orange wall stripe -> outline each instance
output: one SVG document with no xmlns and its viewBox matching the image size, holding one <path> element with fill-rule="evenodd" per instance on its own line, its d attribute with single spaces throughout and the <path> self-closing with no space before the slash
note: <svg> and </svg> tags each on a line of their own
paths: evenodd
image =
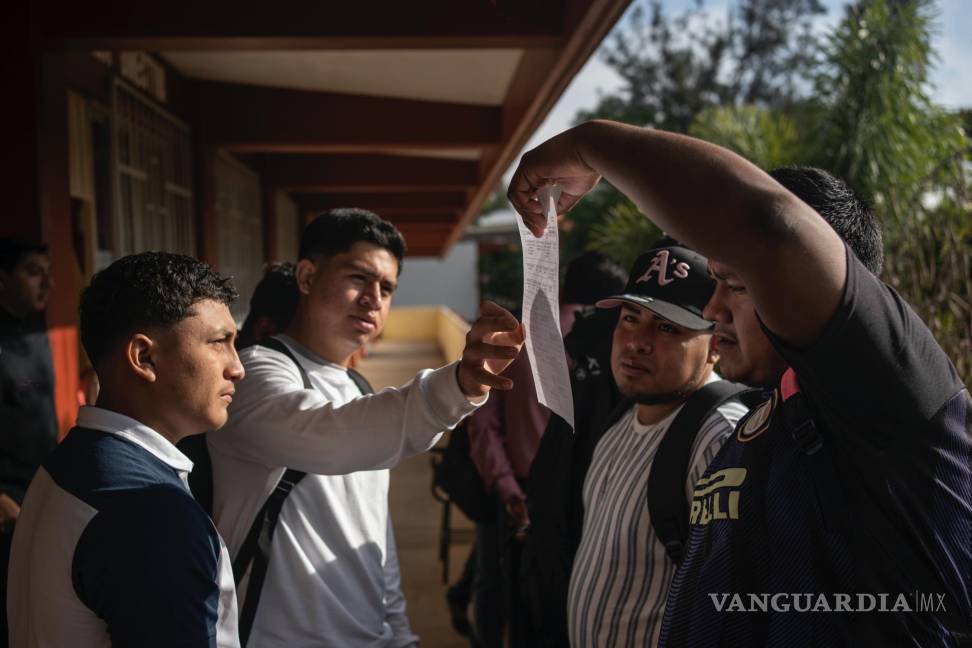
<svg viewBox="0 0 972 648">
<path fill-rule="evenodd" d="M 69 429 L 74 426 L 79 408 L 77 392 L 79 388 L 79 370 L 78 355 L 79 351 L 78 330 L 75 326 L 55 326 L 48 329 L 48 333 L 52 356 L 54 376 L 54 395 L 56 412 L 58 423 L 58 440 L 63 439 Z"/>
</svg>

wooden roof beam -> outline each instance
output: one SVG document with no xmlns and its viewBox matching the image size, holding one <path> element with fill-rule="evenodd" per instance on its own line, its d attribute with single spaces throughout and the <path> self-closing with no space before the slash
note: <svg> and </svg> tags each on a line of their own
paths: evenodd
<svg viewBox="0 0 972 648">
<path fill-rule="evenodd" d="M 404 156 L 364 155 L 351 154 L 347 155 L 284 154 L 264 156 L 262 161 L 263 175 L 266 182 L 284 191 L 299 192 L 354 193 L 409 192 L 452 192 L 473 189 L 478 183 L 478 162 Z"/>
<path fill-rule="evenodd" d="M 577 74 L 624 12 L 632 0 L 567 0 L 563 28 L 566 39 L 562 48 L 555 52 L 540 49 L 526 50 L 504 100 L 504 136 L 502 145 L 484 155 L 480 182 L 461 220 L 444 245 L 446 250 L 461 237 L 465 228 L 475 220 L 489 195 L 502 178 L 503 174 Z"/>
<path fill-rule="evenodd" d="M 444 253 L 443 242 L 447 237 L 449 230 L 412 230 L 400 228 L 406 243 L 407 251 L 407 256 L 440 256 Z"/>
<path fill-rule="evenodd" d="M 306 91 L 227 83 L 197 82 L 199 101 L 208 144 L 236 152 L 365 152 L 381 147 L 404 149 L 415 148 L 453 149 L 482 147 L 499 143 L 502 133 L 503 110 L 495 107 Z"/>
<path fill-rule="evenodd" d="M 435 241 L 418 243 L 407 246 L 406 253 L 406 258 L 423 257 L 441 257 L 443 253 L 441 242 L 436 242 Z"/>
<path fill-rule="evenodd" d="M 439 225 L 453 225 L 458 221 L 462 210 L 399 210 L 386 208 L 384 209 L 370 210 L 397 225 L 409 225 L 413 224 L 420 225 L 430 224 Z M 301 211 L 307 211 L 320 214 L 322 210 L 309 210 L 301 209 Z M 355 206 L 353 200 L 347 203 L 348 208 Z M 355 194 L 345 194 L 349 197 Z"/>
<path fill-rule="evenodd" d="M 353 206 L 378 212 L 389 213 L 420 212 L 461 211 L 466 207 L 467 196 L 466 192 L 408 192 L 402 193 L 355 194 L 329 194 L 299 193 L 292 196 L 303 212 L 308 211 L 322 212 L 330 209 Z"/>
<path fill-rule="evenodd" d="M 285 4 L 248 0 L 172 0 L 163 3 L 135 2 L 128 0 L 90 0 L 84 3 L 65 3 L 59 0 L 41 0 L 34 11 L 39 32 L 47 47 L 74 49 L 211 50 L 492 48 L 557 47 L 562 40 L 560 36 L 565 9 L 563 0 L 500 0 L 464 2 L 453 0 L 424 0 L 416 3 L 402 2 L 371 3 L 359 2 L 337 3 L 314 0 L 294 0 Z"/>
</svg>

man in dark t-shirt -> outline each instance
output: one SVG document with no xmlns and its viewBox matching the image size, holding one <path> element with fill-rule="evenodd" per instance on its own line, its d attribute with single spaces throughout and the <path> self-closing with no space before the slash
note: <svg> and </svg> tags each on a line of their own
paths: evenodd
<svg viewBox="0 0 972 648">
<path fill-rule="evenodd" d="M 811 348 L 795 350 L 766 328 L 766 336 L 790 367 L 769 402 L 740 425 L 735 436 L 715 459 L 694 493 L 688 553 L 673 581 L 663 631 L 664 646 L 763 645 L 881 645 L 949 645 L 939 608 L 969 609 L 970 489 L 967 439 L 968 393 L 927 329 L 898 295 L 878 280 L 848 251 L 846 289 L 837 313 Z M 768 612 L 757 611 L 750 594 L 769 593 Z M 802 438 L 798 428 L 811 420 L 815 433 Z M 740 595 L 743 611 L 729 611 L 736 594 Z M 723 275 L 725 284 L 732 285 L 733 275 Z"/>
<path fill-rule="evenodd" d="M 511 183 L 510 198 L 531 229 L 539 233 L 543 217 L 533 197 L 537 188 L 555 181 L 562 189 L 557 213 L 567 212 L 603 176 L 630 196 L 663 229 L 709 257 L 719 285 L 705 316 L 715 319 L 722 373 L 731 378 L 772 387 L 784 373 L 770 400 L 744 420 L 697 485 L 690 514 L 690 540 L 669 595 L 661 637 L 662 646 L 961 645 L 970 628 L 972 577 L 972 458 L 969 394 L 949 360 L 910 306 L 866 269 L 817 211 L 759 169 L 725 149 L 687 137 L 608 122 L 591 122 L 566 132 L 525 155 Z"/>
<path fill-rule="evenodd" d="M 903 528 L 936 528 L 967 516 L 968 497 L 942 499 L 929 486 L 937 481 L 958 493 L 969 493 L 968 472 L 950 470 L 947 465 L 962 460 L 965 419 L 948 419 L 946 404 L 962 407 L 966 392 L 931 336 L 902 300 L 872 275 L 880 270 L 880 238 L 872 217 L 844 184 L 818 169 L 782 169 L 770 174 L 824 217 L 848 244 L 846 287 L 837 313 L 811 348 L 803 351 L 791 348 L 761 324 L 750 295 L 734 270 L 718 262 L 709 265 L 718 287 L 704 314 L 716 322 L 714 334 L 723 359 L 721 370 L 732 379 L 774 389 L 771 400 L 739 426 L 736 436 L 713 462 L 694 500 L 690 551 L 673 583 L 664 634 L 667 645 L 717 645 L 722 642 L 787 645 L 847 643 L 867 637 L 883 645 L 903 643 L 911 637 L 933 644 L 945 641 L 914 593 L 923 593 L 933 609 L 939 607 L 937 594 L 954 591 L 957 602 L 967 596 L 961 585 L 925 572 L 921 564 L 944 564 L 968 552 L 968 526 L 940 536 L 941 546 L 925 545 L 916 555 Z M 735 506 L 739 518 L 723 522 L 714 513 L 727 510 L 728 500 L 754 502 L 762 506 Z M 750 600 L 749 593 L 768 593 L 767 615 L 740 613 L 762 603 L 762 597 Z M 903 430 L 929 430 L 928 438 L 945 446 L 932 450 L 922 434 L 890 435 Z M 917 390 L 908 383 L 919 375 L 925 383 Z M 893 413 L 882 421 L 880 413 L 890 405 Z M 898 615 L 879 611 L 899 605 Z M 949 448 L 948 437 L 960 442 Z M 794 624 L 792 615 L 806 615 Z"/>
</svg>

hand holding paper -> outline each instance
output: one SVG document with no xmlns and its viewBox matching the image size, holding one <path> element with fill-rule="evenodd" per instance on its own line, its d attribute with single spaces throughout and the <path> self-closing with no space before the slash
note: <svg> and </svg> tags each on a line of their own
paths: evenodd
<svg viewBox="0 0 972 648">
<path fill-rule="evenodd" d="M 518 223 L 523 253 L 523 320 L 526 331 L 526 343 L 539 402 L 546 406 L 574 427 L 573 406 L 568 370 L 559 319 L 559 242 L 556 207 L 560 192 L 557 187 L 545 187 L 538 192 L 539 201 L 545 206 L 545 219 L 541 236 L 535 237 L 522 222 Z"/>
<path fill-rule="evenodd" d="M 524 334 L 522 326 L 510 312 L 493 302 L 486 301 L 482 303 L 480 316 L 473 324 L 466 336 L 466 343 L 458 369 L 457 378 L 461 390 L 467 397 L 476 398 L 485 395 L 492 388 L 509 389 L 514 385 L 510 379 L 500 375 L 518 354 L 523 344 Z"/>
<path fill-rule="evenodd" d="M 598 183 L 601 177 L 582 157 L 581 152 L 585 128 L 575 127 L 558 135 L 523 155 L 509 186 L 508 198 L 531 232 L 537 237 L 541 236 L 547 224 L 548 206 L 540 198 L 540 191 L 555 185 L 558 190 L 555 200 L 555 215 L 564 215 Z"/>
</svg>

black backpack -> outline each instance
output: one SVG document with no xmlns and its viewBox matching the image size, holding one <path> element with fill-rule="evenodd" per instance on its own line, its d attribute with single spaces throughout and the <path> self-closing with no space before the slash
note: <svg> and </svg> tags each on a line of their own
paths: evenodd
<svg viewBox="0 0 972 648">
<path fill-rule="evenodd" d="M 435 497 L 441 501 L 446 500 L 454 504 L 473 522 L 487 524 L 497 522 L 498 499 L 495 493 L 487 492 L 484 481 L 470 455 L 469 418 L 467 417 L 450 432 L 449 440 L 445 447 L 435 453 L 439 457 L 433 459 L 433 487 L 446 496 L 443 498 L 434 490 Z"/>
<path fill-rule="evenodd" d="M 270 546 L 283 504 L 294 487 L 305 477 L 307 473 L 288 468 L 257 514 L 233 562 L 234 579 L 237 587 L 249 567 L 250 575 L 246 598 L 240 610 L 239 631 L 241 646 L 246 646 L 255 617 L 268 565 Z M 204 433 L 180 441 L 179 448 L 195 463 L 189 479 L 191 492 L 211 516 L 213 497 L 212 466 Z M 258 345 L 280 352 L 289 358 L 298 367 L 304 389 L 313 389 L 309 376 L 287 346 L 273 337 Z M 359 373 L 349 368 L 347 373 L 363 394 L 370 394 L 374 391 L 369 382 Z"/>
<path fill-rule="evenodd" d="M 684 485 L 689 468 L 691 448 L 702 425 L 715 409 L 732 400 L 737 400 L 751 409 L 766 399 L 763 391 L 727 381 L 722 380 L 707 384 L 691 395 L 671 424 L 660 444 L 652 463 L 648 479 L 647 500 L 651 523 L 659 540 L 664 546 L 669 557 L 677 564 L 682 560 L 689 531 L 689 503 L 686 499 Z M 623 399 L 607 420 L 606 430 L 613 426 L 635 404 L 630 399 Z"/>
</svg>

